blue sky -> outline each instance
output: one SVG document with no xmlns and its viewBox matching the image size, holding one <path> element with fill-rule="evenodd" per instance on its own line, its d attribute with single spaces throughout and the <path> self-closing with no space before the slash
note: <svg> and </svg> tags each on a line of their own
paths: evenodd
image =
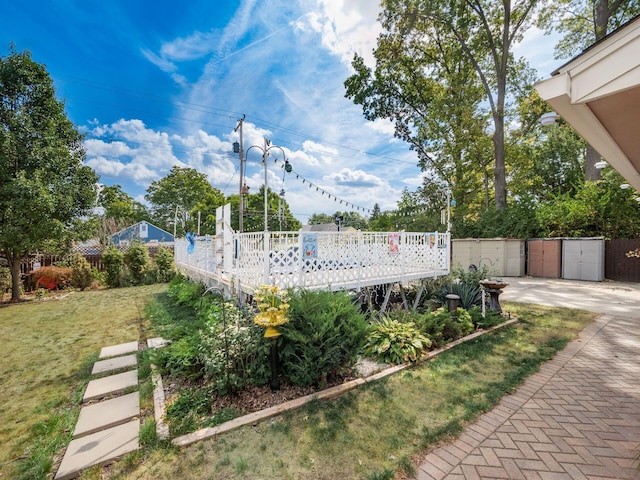
<svg viewBox="0 0 640 480">
<path fill-rule="evenodd" d="M 58 97 L 65 100 L 67 115 L 86 134 L 87 162 L 100 176 L 101 184 L 118 185 L 141 202 L 148 184 L 165 176 L 173 165 L 192 167 L 207 174 L 211 183 L 228 195 L 239 192 L 239 160 L 231 145 L 239 135 L 234 130 L 244 114 L 244 147 L 262 146 L 265 136 L 284 151 L 295 172 L 283 177 L 281 149 L 273 148 L 268 168 L 268 186 L 277 192 L 283 189 L 293 214 L 305 224 L 310 214 L 352 209 L 366 216 L 376 202 L 383 210 L 395 208 L 404 187 L 414 189 L 422 183 L 416 157 L 405 144 L 394 139 L 390 122 L 366 122 L 359 107 L 344 97 L 343 81 L 352 73 L 350 64 L 354 51 L 370 59 L 380 27 L 375 20 L 379 11 L 376 0 L 165 1 L 119 1 L 31 0 L 27 2 L 5 2 L 0 20 L 0 55 L 7 55 L 10 41 L 20 50 L 30 50 L 35 61 L 45 64 L 56 85 Z M 526 57 L 542 78 L 563 62 L 553 59 L 553 40 L 532 29 L 515 52 Z M 253 193 L 265 182 L 260 149 L 252 148 L 247 155 L 246 181 Z"/>
</svg>

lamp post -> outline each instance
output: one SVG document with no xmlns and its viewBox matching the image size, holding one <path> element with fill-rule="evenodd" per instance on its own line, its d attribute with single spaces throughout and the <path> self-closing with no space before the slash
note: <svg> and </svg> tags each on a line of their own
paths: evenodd
<svg viewBox="0 0 640 480">
<path fill-rule="evenodd" d="M 255 148 L 262 151 L 262 156 L 264 167 L 264 232 L 268 231 L 268 185 L 267 168 L 267 164 L 266 160 L 269 155 L 270 150 L 274 148 L 279 149 L 283 155 L 283 159 L 285 166 L 289 163 L 286 159 L 286 155 L 282 147 L 275 145 L 271 145 L 269 140 L 265 138 L 265 143 L 264 148 L 257 145 L 252 146 L 247 149 L 245 157 L 248 161 L 248 154 L 251 149 Z M 290 172 L 290 169 L 286 170 Z"/>
<path fill-rule="evenodd" d="M 177 223 L 179 214 L 180 214 L 181 222 L 183 228 L 186 221 L 188 221 L 188 213 L 177 205 L 176 206 L 174 214 L 174 239 L 176 238 L 177 230 Z"/>
</svg>

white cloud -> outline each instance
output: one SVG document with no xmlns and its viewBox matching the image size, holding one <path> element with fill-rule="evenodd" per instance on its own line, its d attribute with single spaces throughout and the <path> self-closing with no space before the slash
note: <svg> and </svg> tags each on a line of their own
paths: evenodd
<svg viewBox="0 0 640 480">
<path fill-rule="evenodd" d="M 121 173 L 125 170 L 126 166 L 123 162 L 115 160 L 110 160 L 104 157 L 100 156 L 96 156 L 87 159 L 86 164 L 92 168 L 101 176 L 115 177 L 119 177 Z"/>
<path fill-rule="evenodd" d="M 147 49 L 142 49 L 141 52 L 144 57 L 163 71 L 169 73 L 176 71 L 177 67 L 174 63 L 167 59 L 155 54 Z"/>
<path fill-rule="evenodd" d="M 383 30 L 377 19 L 379 8 L 377 4 L 373 9 L 371 0 L 318 0 L 319 11 L 311 13 L 295 24 L 297 28 L 304 30 L 311 29 L 321 34 L 323 46 L 333 54 L 339 57 L 344 64 L 350 66 L 354 52 L 362 56 L 369 65 L 373 60 L 372 52 L 376 44 L 377 36 Z"/>
<path fill-rule="evenodd" d="M 305 152 L 314 153 L 326 153 L 334 155 L 338 155 L 338 151 L 336 148 L 323 145 L 319 143 L 309 140 L 303 141 L 303 148 Z"/>
<path fill-rule="evenodd" d="M 343 168 L 339 172 L 326 175 L 323 178 L 332 182 L 339 186 L 343 186 L 351 188 L 365 188 L 378 187 L 388 185 L 385 181 L 378 177 L 367 173 L 361 170 L 354 170 L 347 168 Z"/>
<path fill-rule="evenodd" d="M 88 139 L 83 143 L 86 149 L 86 153 L 88 157 L 99 156 L 112 157 L 130 156 L 133 151 L 128 144 L 121 141 L 107 142 L 96 139 Z"/>
<path fill-rule="evenodd" d="M 373 130 L 384 134 L 393 137 L 395 132 L 395 128 L 394 123 L 387 119 L 378 118 L 375 121 L 366 123 L 367 127 Z"/>
</svg>

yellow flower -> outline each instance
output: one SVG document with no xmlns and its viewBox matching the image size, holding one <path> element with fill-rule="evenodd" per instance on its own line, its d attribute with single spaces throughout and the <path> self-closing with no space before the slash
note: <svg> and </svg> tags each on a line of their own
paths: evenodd
<svg viewBox="0 0 640 480">
<path fill-rule="evenodd" d="M 262 285 L 254 290 L 254 296 L 257 306 L 260 311 L 254 319 L 254 323 L 267 328 L 282 325 L 288 321 L 286 314 L 289 308 L 289 299 L 286 291 L 274 285 Z"/>
</svg>

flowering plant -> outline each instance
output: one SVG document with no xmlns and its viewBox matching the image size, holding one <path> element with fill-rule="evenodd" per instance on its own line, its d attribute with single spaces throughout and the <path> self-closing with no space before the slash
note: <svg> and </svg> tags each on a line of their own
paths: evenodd
<svg viewBox="0 0 640 480">
<path fill-rule="evenodd" d="M 275 327 L 282 325 L 288 322 L 287 314 L 289 307 L 289 298 L 287 292 L 275 286 L 266 285 L 262 285 L 254 291 L 254 297 L 260 312 L 254 317 L 254 324 L 267 328 L 264 337 L 274 337 L 280 335 Z"/>
</svg>

